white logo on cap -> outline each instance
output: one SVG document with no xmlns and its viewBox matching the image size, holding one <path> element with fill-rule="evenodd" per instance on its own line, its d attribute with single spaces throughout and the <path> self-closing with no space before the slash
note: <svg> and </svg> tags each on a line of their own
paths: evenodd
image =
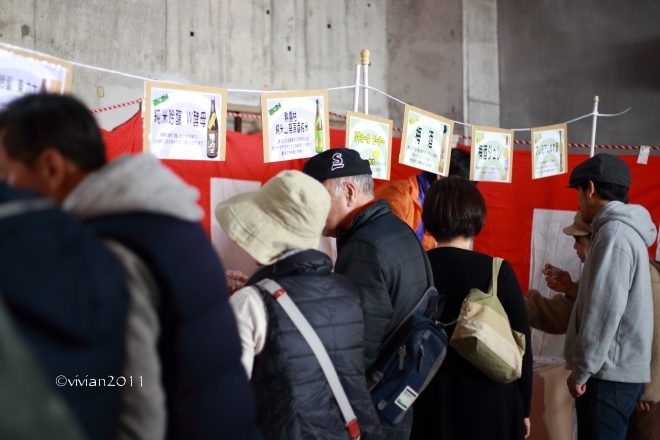
<svg viewBox="0 0 660 440">
<path fill-rule="evenodd" d="M 344 166 L 342 155 L 341 153 L 335 153 L 333 156 L 333 161 L 332 165 L 331 170 L 332 171 L 339 168 L 343 168 Z"/>
</svg>

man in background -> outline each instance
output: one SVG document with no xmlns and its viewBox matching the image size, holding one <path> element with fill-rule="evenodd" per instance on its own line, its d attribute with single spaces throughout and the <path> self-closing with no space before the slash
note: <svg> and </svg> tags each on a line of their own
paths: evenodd
<svg viewBox="0 0 660 440">
<path fill-rule="evenodd" d="M 647 210 L 641 206 L 627 204 L 631 179 L 628 165 L 613 155 L 599 154 L 578 165 L 571 174 L 568 187 L 578 189 L 578 200 L 582 219 L 592 226 L 594 234 L 583 269 L 576 302 L 571 314 L 565 342 L 565 356 L 568 369 L 572 371 L 567 381 L 569 391 L 576 400 L 579 439 L 625 439 L 631 413 L 639 399 L 645 383 L 650 381 L 651 348 L 653 333 L 653 308 L 647 247 L 655 243 L 656 229 Z"/>
</svg>

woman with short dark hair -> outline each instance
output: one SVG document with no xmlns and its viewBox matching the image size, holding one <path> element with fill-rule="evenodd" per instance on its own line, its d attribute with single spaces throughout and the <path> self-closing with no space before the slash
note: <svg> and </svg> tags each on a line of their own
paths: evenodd
<svg viewBox="0 0 660 440">
<path fill-rule="evenodd" d="M 527 438 L 530 429 L 529 418 L 532 387 L 532 363 L 531 334 L 522 293 L 516 276 L 510 264 L 504 260 L 498 276 L 498 297 L 507 314 L 512 329 L 524 334 L 526 339 L 526 349 L 523 359 L 522 378 L 506 385 L 494 382 L 451 347 L 448 348 L 446 359 L 431 383 L 414 404 L 412 439 L 466 439 L 510 440 Z M 436 287 L 445 297 L 445 306 L 440 321 L 447 323 L 457 320 L 464 299 L 473 287 L 487 292 L 492 276 L 493 257 L 470 250 L 471 241 L 483 228 L 486 216 L 485 201 L 475 185 L 463 179 L 447 178 L 434 182 L 427 193 L 422 216 L 426 231 L 437 240 L 437 248 L 428 252 Z M 446 327 L 448 337 L 452 335 L 456 325 Z"/>
</svg>

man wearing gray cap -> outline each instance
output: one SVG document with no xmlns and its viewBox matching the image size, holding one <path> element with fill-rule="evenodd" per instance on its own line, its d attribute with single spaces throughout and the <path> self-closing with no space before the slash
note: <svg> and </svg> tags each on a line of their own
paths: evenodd
<svg viewBox="0 0 660 440">
<path fill-rule="evenodd" d="M 311 158 L 304 165 L 303 172 L 321 182 L 330 194 L 332 203 L 322 235 L 336 237 L 338 254 L 334 271 L 345 276 L 357 286 L 362 302 L 365 326 L 364 368 L 368 371 L 377 359 L 382 343 L 421 298 L 427 287 L 433 285 L 432 274 L 430 280 L 425 268 L 428 263 L 426 255 L 415 234 L 409 226 L 392 213 L 390 206 L 386 200 L 374 201 L 373 183 L 370 165 L 357 151 L 345 148 L 338 148 L 325 151 Z M 407 440 L 410 434 L 412 413 L 410 409 L 401 422 L 396 425 L 380 419 L 386 439 Z"/>
<path fill-rule="evenodd" d="M 642 392 L 643 384 L 650 381 L 651 346 L 653 333 L 653 309 L 647 247 L 655 243 L 656 229 L 647 210 L 641 206 L 628 204 L 628 193 L 631 183 L 630 172 L 627 164 L 613 155 L 600 154 L 585 161 L 574 169 L 569 180 L 569 188 L 577 188 L 580 212 L 584 221 L 592 226 L 594 234 L 583 269 L 576 302 L 570 318 L 565 344 L 566 369 L 573 370 L 567 381 L 569 391 L 576 400 L 579 439 L 625 439 L 629 418 Z"/>
</svg>

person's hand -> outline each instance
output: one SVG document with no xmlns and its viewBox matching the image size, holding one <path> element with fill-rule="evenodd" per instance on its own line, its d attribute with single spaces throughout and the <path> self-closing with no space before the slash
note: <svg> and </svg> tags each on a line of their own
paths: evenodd
<svg viewBox="0 0 660 440">
<path fill-rule="evenodd" d="M 567 380 L 567 384 L 569 391 L 569 392 L 574 399 L 576 399 L 582 395 L 586 392 L 586 384 L 581 384 L 577 383 L 569 374 L 569 376 Z"/>
<path fill-rule="evenodd" d="M 530 435 L 531 431 L 531 423 L 529 418 L 525 418 L 524 420 L 525 430 L 525 437 L 523 438 L 527 439 Z"/>
<path fill-rule="evenodd" d="M 635 406 L 635 409 L 638 411 L 650 411 L 652 403 L 653 402 L 639 401 L 638 401 Z"/>
<path fill-rule="evenodd" d="M 239 271 L 235 270 L 227 270 L 226 273 L 227 283 L 230 295 L 243 287 L 245 283 L 248 279 L 248 276 Z"/>
<path fill-rule="evenodd" d="M 546 264 L 542 272 L 546 276 L 545 280 L 549 288 L 555 291 L 563 293 L 570 298 L 574 297 L 577 290 L 577 283 L 573 282 L 568 272 L 549 264 Z"/>
</svg>

